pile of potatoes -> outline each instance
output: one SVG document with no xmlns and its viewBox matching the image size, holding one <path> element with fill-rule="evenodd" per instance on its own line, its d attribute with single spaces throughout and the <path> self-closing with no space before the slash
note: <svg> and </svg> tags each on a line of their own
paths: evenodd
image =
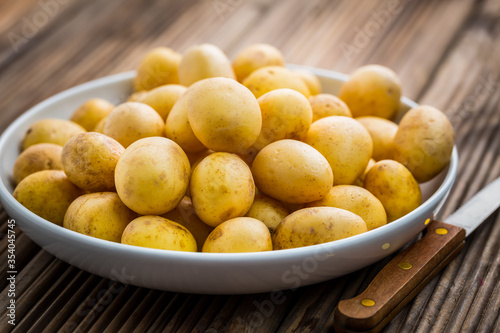
<svg viewBox="0 0 500 333">
<path fill-rule="evenodd" d="M 231 63 L 225 54 L 215 45 L 203 44 L 190 47 L 183 55 L 164 47 L 154 48 L 141 61 L 134 82 L 134 91 L 124 103 L 116 106 L 103 99 L 91 99 L 74 111 L 70 120 L 46 119 L 35 122 L 27 131 L 22 144 L 22 151 L 14 165 L 13 176 L 17 185 L 13 195 L 24 206 L 42 218 L 74 231 L 102 239 L 132 245 L 169 250 L 215 252 L 252 252 L 295 248 L 342 239 L 380 227 L 407 214 L 419 206 L 422 200 L 419 184 L 430 180 L 448 165 L 453 147 L 453 129 L 443 113 L 431 106 L 420 106 L 410 110 L 397 125 L 393 120 L 400 107 L 401 83 L 393 71 L 378 64 L 358 68 L 343 85 L 338 96 L 322 92 L 320 80 L 311 73 L 287 69 L 281 52 L 269 44 L 254 44 L 240 51 Z"/>
</svg>

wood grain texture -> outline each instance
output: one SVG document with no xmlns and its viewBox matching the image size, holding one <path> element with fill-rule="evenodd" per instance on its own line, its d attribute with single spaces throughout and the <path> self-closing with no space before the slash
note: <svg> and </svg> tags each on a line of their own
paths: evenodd
<svg viewBox="0 0 500 333">
<path fill-rule="evenodd" d="M 151 48 L 164 44 L 182 53 L 192 44 L 207 42 L 217 44 L 232 58 L 242 47 L 255 42 L 270 43 L 281 49 L 287 62 L 319 67 L 349 73 L 362 64 L 379 63 L 391 67 L 400 75 L 404 94 L 422 103 L 437 106 L 452 119 L 460 157 L 459 170 L 454 187 L 438 218 L 443 219 L 486 184 L 500 175 L 500 0 L 409 1 L 369 0 L 354 1 L 302 0 L 211 0 L 160 1 L 122 0 L 118 1 L 46 0 L 3 1 L 0 6 L 0 132 L 31 106 L 65 89 L 90 80 L 135 68 L 144 54 Z M 12 327 L 6 323 L 7 286 L 5 270 L 7 215 L 0 212 L 0 331 L 91 332 L 324 332 L 333 330 L 335 305 L 341 300 L 353 297 L 363 291 L 391 257 L 349 275 L 293 291 L 285 291 L 276 303 L 270 293 L 235 296 L 215 296 L 176 294 L 123 285 L 71 267 L 43 251 L 19 230 L 16 242 L 18 270 L 16 289 L 18 326 Z M 407 305 L 385 328 L 384 332 L 418 332 L 469 331 L 492 332 L 500 326 L 500 220 L 498 213 L 469 237 L 462 252 Z M 22 32 L 41 12 L 51 17 L 27 35 Z M 61 3 L 57 12 L 51 16 L 40 7 L 40 3 Z M 13 33 L 23 37 L 22 43 L 15 47 L 9 38 Z"/>
</svg>

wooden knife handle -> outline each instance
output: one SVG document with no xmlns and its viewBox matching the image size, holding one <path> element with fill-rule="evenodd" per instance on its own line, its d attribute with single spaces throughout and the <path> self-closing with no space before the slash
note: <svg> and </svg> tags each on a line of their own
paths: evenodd
<svg viewBox="0 0 500 333">
<path fill-rule="evenodd" d="M 458 254 L 464 244 L 465 230 L 459 227 L 437 221 L 433 221 L 428 225 L 426 234 L 417 242 L 400 253 L 381 270 L 370 284 L 361 294 L 351 299 L 344 300 L 339 303 L 335 312 L 334 322 L 335 330 L 339 332 L 378 332 L 439 272 L 443 268 Z"/>
</svg>

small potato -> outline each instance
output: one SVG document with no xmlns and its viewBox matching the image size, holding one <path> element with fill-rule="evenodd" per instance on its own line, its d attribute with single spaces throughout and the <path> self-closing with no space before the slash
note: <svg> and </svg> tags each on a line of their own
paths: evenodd
<svg viewBox="0 0 500 333">
<path fill-rule="evenodd" d="M 237 217 L 224 222 L 215 228 L 208 237 L 203 246 L 202 252 L 223 253 L 230 253 L 253 252 L 270 251 L 273 249 L 271 235 L 266 225 L 260 221 L 256 219 L 248 217 Z"/>
<path fill-rule="evenodd" d="M 161 116 L 165 121 L 173 106 L 179 98 L 186 90 L 187 88 L 182 85 L 170 84 L 155 88 L 149 91 L 137 101 L 150 106 Z"/>
<path fill-rule="evenodd" d="M 104 128 L 107 118 L 106 116 L 105 118 L 101 119 L 94 129 L 93 128 L 93 132 L 95 132 L 103 134 Z"/>
<path fill-rule="evenodd" d="M 330 190 L 332 186 L 334 178 L 331 168 L 324 156 L 320 154 L 317 150 L 302 142 L 294 140 L 280 140 L 270 144 L 260 151 L 255 158 L 252 165 L 252 171 L 256 184 L 260 191 L 278 200 L 290 203 L 306 203 L 322 199 Z"/>
<path fill-rule="evenodd" d="M 364 183 L 364 187 L 379 199 L 386 211 L 387 215 L 387 221 L 391 222 L 403 216 L 417 208 L 421 204 L 422 200 L 420 188 L 417 182 L 409 171 L 401 164 L 392 160 L 382 160 L 375 164 L 366 175 Z"/>
<path fill-rule="evenodd" d="M 94 192 L 107 191 L 115 191 L 114 173 L 116 165 L 125 148 L 115 140 L 105 135 L 94 132 L 87 132 L 72 137 L 64 146 L 62 150 L 62 162 L 64 170 L 68 178 L 77 186 L 85 190 Z"/>
<path fill-rule="evenodd" d="M 111 103 L 104 99 L 100 98 L 95 98 L 89 100 L 80 106 L 73 114 L 70 120 L 80 125 L 88 131 L 92 131 L 103 118 L 107 117 L 112 110 L 115 106 Z"/>
<path fill-rule="evenodd" d="M 17 184 L 23 179 L 29 175 L 38 171 L 47 170 L 63 170 L 61 159 L 62 146 L 50 143 L 41 143 L 30 146 L 19 155 L 14 164 L 13 171 L 14 182 Z"/>
<path fill-rule="evenodd" d="M 32 174 L 23 179 L 17 186 L 14 191 L 13 196 L 16 200 L 29 210 L 39 216 L 49 221 L 58 225 L 62 225 L 66 211 L 72 202 L 84 192 L 71 182 L 66 176 L 63 170 L 43 170 Z"/>
<path fill-rule="evenodd" d="M 393 159 L 394 153 L 394 138 L 398 129 L 398 125 L 391 121 L 383 118 L 371 116 L 366 116 L 362 117 L 356 118 L 369 132 L 373 142 L 373 151 L 372 158 L 376 161 L 387 159 Z"/>
<path fill-rule="evenodd" d="M 148 90 L 140 90 L 142 91 L 137 91 L 131 94 L 126 100 L 126 102 L 139 102 L 148 92 Z"/>
<path fill-rule="evenodd" d="M 117 192 L 121 199 L 127 207 L 142 215 L 161 215 L 175 208 L 185 195 L 188 186 L 191 169 L 188 158 L 180 146 L 171 140 L 159 137 L 152 137 L 136 141 L 125 150 L 117 163 L 115 171 L 115 183 Z"/>
<path fill-rule="evenodd" d="M 180 224 L 159 216 L 148 215 L 139 217 L 130 222 L 123 232 L 121 243 L 131 245 L 166 250 L 192 252 L 197 252 L 197 247 L 196 240 L 189 230 Z"/>
<path fill-rule="evenodd" d="M 386 224 L 387 222 L 387 216 L 383 205 L 374 195 L 364 188 L 352 185 L 339 185 L 333 187 L 327 195 L 321 200 L 310 203 L 307 207 L 317 207 L 324 206 L 340 208 L 354 213 L 362 218 L 366 224 L 368 230 L 372 230 Z"/>
<path fill-rule="evenodd" d="M 222 50 L 220 50 L 217 46 L 210 44 L 201 44 L 192 46 L 186 50 L 180 63 L 178 72 L 180 84 L 187 87 L 196 82 L 207 78 L 220 77 L 235 79 L 235 75 L 233 69 L 229 60 Z"/>
<path fill-rule="evenodd" d="M 195 239 L 198 247 L 198 251 L 202 252 L 201 251 L 204 243 L 208 236 L 213 230 L 214 228 L 207 225 L 197 216 L 191 201 L 190 197 L 184 197 L 184 199 L 178 204 L 176 208 L 162 215 L 165 218 L 174 222 L 177 222 L 185 227 L 191 232 Z"/>
<path fill-rule="evenodd" d="M 232 64 L 237 80 L 241 83 L 250 74 L 257 69 L 268 66 L 284 66 L 285 64 L 283 56 L 279 50 L 273 46 L 268 44 L 255 44 L 248 46 L 239 52 L 236 56 Z"/>
<path fill-rule="evenodd" d="M 438 174 L 449 164 L 453 150 L 454 140 L 453 128 L 446 115 L 434 107 L 422 105 L 409 111 L 400 121 L 399 128 L 395 136 L 394 141 L 395 148 L 394 159 L 407 167 L 419 183 L 425 182 L 433 178 Z"/>
<path fill-rule="evenodd" d="M 64 220 L 63 227 L 77 232 L 86 235 L 105 240 L 116 242 L 120 242 L 122 234 L 125 228 L 137 215 L 123 204 L 118 195 L 114 192 L 98 192 L 83 195 L 74 200 L 69 207 L 65 215 Z"/>
<path fill-rule="evenodd" d="M 358 122 L 352 118 L 340 116 L 331 116 L 317 120 L 311 125 L 304 142 L 312 146 L 325 156 L 329 163 L 334 173 L 335 185 L 351 185 L 363 173 L 372 155 L 373 145 L 369 132 Z"/>
<path fill-rule="evenodd" d="M 317 76 L 310 72 L 305 70 L 295 69 L 297 70 L 291 70 L 295 73 L 302 79 L 309 89 L 310 93 L 312 96 L 320 94 L 322 92 L 322 88 L 321 83 Z"/>
<path fill-rule="evenodd" d="M 187 113 L 189 122 L 195 135 L 205 147 L 211 150 L 238 153 L 250 147 L 257 139 L 261 131 L 262 119 L 258 101 L 249 90 L 235 80 L 220 77 L 206 79 L 198 82 L 191 86 L 187 92 L 188 96 Z"/>
<path fill-rule="evenodd" d="M 211 226 L 214 227 L 231 218 L 243 216 L 247 213 L 251 206 L 255 196 L 255 186 L 251 171 L 244 161 L 234 154 L 220 152 L 211 154 L 202 160 L 193 171 L 190 184 L 190 192 L 194 209 L 202 221 Z"/>
<path fill-rule="evenodd" d="M 359 68 L 353 72 L 348 81 L 343 84 L 340 91 L 339 96 L 348 106 L 354 117 L 369 116 L 375 116 L 387 119 L 393 119 L 400 107 L 401 89 L 401 84 L 398 76 L 390 69 L 386 67 L 378 65 L 368 65 Z"/>
<path fill-rule="evenodd" d="M 356 181 L 352 184 L 354 185 L 362 187 L 364 186 L 364 180 L 367 174 L 373 165 L 375 165 L 376 161 L 374 159 L 370 159 L 366 168 L 362 175 L 356 179 Z"/>
<path fill-rule="evenodd" d="M 141 61 L 137 70 L 137 74 L 134 80 L 135 91 L 150 90 L 156 87 L 168 84 L 179 84 L 178 69 L 182 56 L 178 53 L 169 48 L 163 47 L 158 47 L 149 51 Z"/>
<path fill-rule="evenodd" d="M 289 215 L 281 222 L 273 235 L 273 246 L 274 250 L 288 249 L 324 243 L 350 237 L 367 231 L 367 225 L 360 216 L 346 210 L 332 207 L 312 207 L 299 210 Z"/>
<path fill-rule="evenodd" d="M 312 112 L 311 107 L 308 101 L 303 95 L 296 91 L 291 89 L 278 89 L 269 92 L 261 96 L 258 100 L 262 116 L 262 128 L 259 136 L 253 146 L 257 151 L 260 150 L 270 143 L 284 139 L 303 140 L 312 122 Z"/>
<path fill-rule="evenodd" d="M 274 90 L 282 88 L 287 88 L 295 90 L 301 93 L 307 98 L 309 98 L 311 94 L 307 86 L 299 76 L 299 75 L 286 68 L 278 66 L 267 66 L 256 70 L 249 75 L 242 83 L 258 98 L 268 92 Z"/>
<path fill-rule="evenodd" d="M 135 102 L 127 102 L 117 106 L 108 116 L 102 132 L 117 141 L 126 148 L 134 142 L 142 138 L 160 136 L 164 136 L 164 122 L 160 115 L 152 108 L 146 104 Z"/>
<path fill-rule="evenodd" d="M 49 119 L 43 119 L 35 122 L 27 131 L 22 143 L 22 149 L 24 150 L 30 146 L 40 143 L 53 143 L 62 146 L 73 136 L 87 131 L 84 128 L 77 124 L 71 121 L 60 119 Z"/>
<path fill-rule="evenodd" d="M 268 196 L 261 194 L 257 194 L 253 203 L 250 209 L 245 216 L 251 217 L 263 222 L 269 229 L 272 234 L 280 222 L 289 214 L 287 210 L 282 203 Z"/>
<path fill-rule="evenodd" d="M 188 111 L 187 107 L 188 103 L 188 91 L 185 92 L 173 106 L 167 118 L 165 126 L 166 137 L 178 143 L 186 153 L 198 153 L 207 149 L 206 148 L 195 135 L 189 122 L 188 117 Z"/>
<path fill-rule="evenodd" d="M 331 94 L 319 94 L 311 97 L 309 99 L 313 114 L 313 122 L 317 121 L 316 120 L 330 116 L 343 116 L 352 117 L 350 110 L 344 102 L 336 96 Z"/>
</svg>

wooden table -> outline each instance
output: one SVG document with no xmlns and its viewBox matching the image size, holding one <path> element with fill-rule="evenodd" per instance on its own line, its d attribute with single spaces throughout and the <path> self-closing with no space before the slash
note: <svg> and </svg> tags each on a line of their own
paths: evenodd
<svg viewBox="0 0 500 333">
<path fill-rule="evenodd" d="M 48 97 L 72 86 L 107 75 L 133 69 L 148 49 L 162 44 L 182 52 L 191 44 L 206 42 L 219 46 L 232 58 L 243 46 L 256 42 L 272 43 L 283 52 L 287 62 L 319 67 L 348 73 L 363 64 L 376 63 L 388 66 L 400 74 L 405 95 L 419 102 L 436 106 L 449 116 L 455 128 L 460 164 L 456 182 L 440 217 L 445 218 L 482 187 L 500 175 L 500 0 L 421 1 L 399 0 L 358 1 L 294 0 L 288 1 L 256 0 L 154 1 L 1 0 L 0 5 L 0 127 L 2 131 L 25 110 Z M 351 297 L 361 291 L 390 258 L 349 275 L 293 291 L 284 291 L 285 301 L 270 308 L 257 308 L 269 299 L 269 294 L 230 296 L 209 296 L 170 293 L 120 284 L 80 270 L 49 255 L 17 230 L 16 249 L 18 271 L 16 289 L 16 326 L 7 325 L 6 213 L 1 214 L 0 269 L 0 331 L 25 332 L 29 331 L 126 332 L 163 331 L 249 332 L 332 331 L 334 309 L 339 300 Z M 413 331 L 417 332 L 468 331 L 491 332 L 500 330 L 500 220 L 498 213 L 468 239 L 465 250 L 411 302 L 386 328 L 386 332 Z M 253 321 L 257 310 L 263 320 Z"/>
</svg>

